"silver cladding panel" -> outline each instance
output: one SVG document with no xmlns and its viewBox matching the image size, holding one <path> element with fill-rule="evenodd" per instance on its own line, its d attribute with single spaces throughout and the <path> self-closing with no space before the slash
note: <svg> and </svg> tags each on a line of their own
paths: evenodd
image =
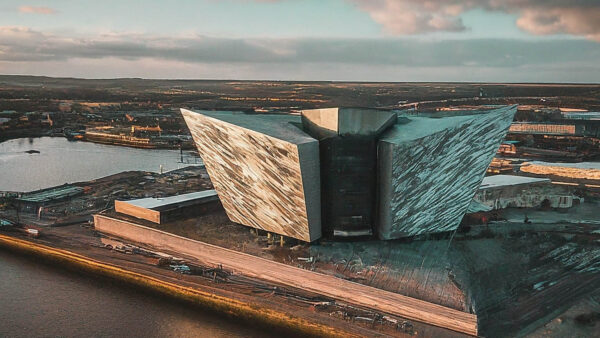
<svg viewBox="0 0 600 338">
<path fill-rule="evenodd" d="M 516 112 L 516 106 L 508 106 L 474 115 L 438 119 L 426 118 L 411 118 L 409 123 L 396 125 L 384 134 L 378 145 L 379 159 L 379 223 L 377 232 L 380 239 L 391 239 L 424 234 L 455 230 L 458 226 L 480 184 L 493 157 L 506 134 Z"/>
<path fill-rule="evenodd" d="M 317 141 L 291 123 L 299 122 L 299 117 L 277 116 L 251 116 L 237 112 L 195 112 L 182 109 L 182 113 L 205 164 L 211 180 L 230 221 L 309 242 L 318 239 L 321 235 L 321 220 L 319 162 L 319 150 Z"/>
</svg>

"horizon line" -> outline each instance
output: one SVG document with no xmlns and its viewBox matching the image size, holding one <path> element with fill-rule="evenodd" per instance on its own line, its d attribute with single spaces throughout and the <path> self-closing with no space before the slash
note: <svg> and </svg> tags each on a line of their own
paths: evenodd
<svg viewBox="0 0 600 338">
<path fill-rule="evenodd" d="M 263 79 L 235 79 L 197 78 L 192 79 L 180 78 L 158 78 L 126 77 L 88 78 L 84 77 L 62 76 L 35 75 L 29 74 L 0 74 L 0 77 L 22 77 L 45 78 L 54 79 L 87 80 L 111 81 L 118 80 L 135 80 L 158 81 L 191 81 L 222 82 L 285 82 L 308 83 L 358 83 L 373 84 L 377 83 L 384 84 L 400 84 L 404 83 L 408 84 L 412 83 L 425 84 L 429 83 L 444 84 L 474 84 L 497 85 L 575 85 L 579 86 L 586 85 L 595 86 L 600 85 L 600 82 L 592 83 L 594 82 L 503 82 L 493 81 L 489 82 L 475 81 L 379 81 L 357 80 L 295 80 L 291 79 L 287 80 Z"/>
</svg>

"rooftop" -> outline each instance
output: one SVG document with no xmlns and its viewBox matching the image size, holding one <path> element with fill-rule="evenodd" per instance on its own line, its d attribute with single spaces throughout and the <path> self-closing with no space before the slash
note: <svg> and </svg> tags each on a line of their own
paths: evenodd
<svg viewBox="0 0 600 338">
<path fill-rule="evenodd" d="M 326 108 L 324 109 L 319 109 L 301 110 L 302 122 L 305 129 L 311 135 L 320 139 L 337 135 L 355 135 L 374 136 L 378 135 L 386 129 L 397 122 L 397 117 L 395 112 L 384 110 L 364 108 Z"/>
<path fill-rule="evenodd" d="M 506 186 L 511 186 L 527 184 L 544 183 L 549 183 L 551 179 L 545 178 L 537 178 L 520 176 L 512 175 L 496 175 L 492 176 L 488 176 L 484 178 L 479 190 L 485 189 L 501 187 Z"/>
<path fill-rule="evenodd" d="M 588 120 L 600 120 L 600 112 L 563 112 L 562 114 L 565 119 L 569 119 Z"/>
<path fill-rule="evenodd" d="M 434 114 L 429 117 L 419 116 L 415 116 L 404 113 L 399 114 L 398 123 L 393 126 L 384 133 L 380 139 L 381 141 L 395 143 L 409 142 L 452 128 L 459 127 L 471 120 L 474 121 L 488 114 L 503 114 L 514 109 L 515 106 L 503 106 L 496 109 L 465 110 L 453 111 L 452 115 Z"/>
<path fill-rule="evenodd" d="M 194 111 L 181 109 L 182 113 L 193 117 L 194 114 L 198 114 L 230 124 L 237 128 L 241 128 L 259 133 L 281 140 L 295 144 L 299 144 L 316 141 L 316 140 L 301 129 L 301 116 L 286 114 L 249 114 L 239 111 L 210 111 L 202 110 Z"/>
<path fill-rule="evenodd" d="M 206 190 L 204 191 L 196 192 L 161 198 L 146 198 L 124 201 L 123 202 L 142 208 L 150 209 L 160 211 L 169 209 L 175 207 L 181 207 L 190 204 L 195 204 L 201 202 L 207 202 L 219 199 L 215 190 Z"/>
<path fill-rule="evenodd" d="M 53 200 L 57 200 L 77 195 L 83 192 L 84 189 L 80 187 L 68 185 L 64 185 L 58 187 L 47 189 L 40 190 L 32 192 L 25 194 L 18 199 L 19 201 L 33 203 L 39 203 L 48 202 Z"/>
</svg>

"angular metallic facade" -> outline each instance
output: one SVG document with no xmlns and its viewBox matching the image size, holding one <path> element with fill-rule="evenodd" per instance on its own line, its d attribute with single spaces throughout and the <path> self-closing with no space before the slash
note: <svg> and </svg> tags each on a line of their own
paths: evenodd
<svg viewBox="0 0 600 338">
<path fill-rule="evenodd" d="M 379 210 L 378 235 L 380 239 L 391 239 L 429 233 L 455 230 L 461 221 L 486 172 L 514 117 L 516 107 L 505 107 L 474 115 L 439 118 L 408 117 L 383 134 L 379 142 Z"/>
<path fill-rule="evenodd" d="M 320 185 L 318 147 L 318 142 L 291 123 L 295 119 L 282 116 L 267 119 L 234 112 L 206 112 L 198 113 L 182 109 L 182 113 L 205 164 L 215 189 L 230 219 L 234 222 L 310 242 L 318 239 L 321 235 Z"/>
<path fill-rule="evenodd" d="M 357 108 L 333 108 L 302 111 L 302 116 L 286 115 L 254 115 L 237 112 L 191 111 L 182 109 L 182 113 L 206 166 L 214 186 L 230 219 L 238 223 L 310 242 L 324 235 L 354 236 L 375 234 L 381 239 L 391 239 L 421 234 L 453 230 L 457 228 L 516 112 L 516 105 L 494 109 L 464 112 L 459 115 L 439 118 L 397 114 L 389 111 Z"/>
</svg>

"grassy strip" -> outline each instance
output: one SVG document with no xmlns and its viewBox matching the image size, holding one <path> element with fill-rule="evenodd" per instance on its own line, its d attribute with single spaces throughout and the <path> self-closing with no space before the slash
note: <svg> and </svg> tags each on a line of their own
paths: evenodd
<svg viewBox="0 0 600 338">
<path fill-rule="evenodd" d="M 263 307 L 183 286 L 161 280 L 154 277 L 126 270 L 116 266 L 100 262 L 72 252 L 47 246 L 0 234 L 0 246 L 10 250 L 42 257 L 94 274 L 111 278 L 177 299 L 187 301 L 201 306 L 212 311 L 235 317 L 248 322 L 258 323 L 268 326 L 314 336 L 341 337 L 347 337 L 353 335 L 325 325 L 314 323 L 304 319 Z"/>
</svg>

